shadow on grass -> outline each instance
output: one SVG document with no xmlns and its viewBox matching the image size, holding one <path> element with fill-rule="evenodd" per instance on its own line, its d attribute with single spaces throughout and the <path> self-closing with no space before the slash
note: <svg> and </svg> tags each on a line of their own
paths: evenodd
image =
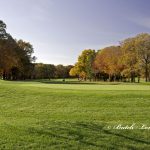
<svg viewBox="0 0 150 150">
<path fill-rule="evenodd" d="M 75 81 L 69 81 L 65 80 L 67 81 L 59 80 L 26 80 L 23 82 L 36 82 L 48 84 L 70 84 L 85 85 L 114 85 L 125 84 L 125 81 L 124 83 L 122 82 L 111 82 L 97 81 L 93 81 L 95 82 L 91 81 L 92 82 L 88 81 L 77 81 L 79 80 Z"/>
<path fill-rule="evenodd" d="M 81 148 L 92 149 L 119 149 L 123 148 L 130 149 L 137 149 L 138 147 L 139 146 L 143 148 L 150 148 L 150 142 L 147 141 L 142 139 L 139 139 L 131 134 L 131 132 L 137 132 L 135 131 L 130 131 L 126 132 L 113 130 L 107 130 L 104 125 L 95 124 L 93 123 L 88 123 L 78 122 L 76 123 L 59 123 L 55 124 L 54 123 L 52 127 L 43 126 L 38 128 L 29 128 L 28 131 L 31 134 L 33 134 L 37 136 L 51 139 L 55 139 L 55 142 L 50 144 L 51 146 L 55 146 L 61 148 L 65 145 L 66 150 L 67 149 L 72 149 L 69 147 L 75 148 L 77 147 L 83 149 Z M 60 146 L 60 142 L 61 140 L 61 144 Z"/>
<path fill-rule="evenodd" d="M 77 81 L 71 80 L 66 80 L 64 81 L 60 79 L 61 80 L 54 79 L 50 80 L 46 79 L 36 79 L 34 80 L 28 79 L 24 80 L 13 80 L 15 81 L 11 80 L 6 80 L 4 81 L 18 82 L 22 82 L 27 83 L 25 82 L 29 82 L 33 83 L 31 82 L 37 83 L 52 84 L 69 84 L 84 85 L 122 85 L 120 84 L 129 85 L 136 85 L 134 84 L 139 85 L 139 84 L 142 85 L 150 85 L 150 83 L 146 83 L 142 82 L 141 83 L 135 82 L 136 83 L 126 82 L 117 82 L 101 81 L 90 81 L 92 82 L 88 81 L 81 81 L 75 80 Z"/>
</svg>

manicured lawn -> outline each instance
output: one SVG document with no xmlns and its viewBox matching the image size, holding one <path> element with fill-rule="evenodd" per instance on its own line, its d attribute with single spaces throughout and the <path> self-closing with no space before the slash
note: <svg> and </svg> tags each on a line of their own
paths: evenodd
<svg viewBox="0 0 150 150">
<path fill-rule="evenodd" d="M 137 149 L 150 150 L 150 129 L 138 129 L 143 125 L 150 127 L 150 84 L 140 83 L 142 84 L 118 83 L 79 83 L 75 81 L 66 81 L 65 83 L 60 81 L 50 81 L 40 80 L 42 81 L 28 82 L 24 82 L 0 81 L 0 149 L 10 149 L 14 150 L 33 149 L 49 150 L 56 149 L 65 149 L 72 150 L 81 149 L 85 150 L 90 149 L 94 150 L 101 149 L 115 149 L 113 150 L 122 149 Z M 131 125 L 135 122 L 135 128 L 132 130 L 121 130 L 113 129 L 113 127 L 120 124 L 124 125 Z"/>
</svg>

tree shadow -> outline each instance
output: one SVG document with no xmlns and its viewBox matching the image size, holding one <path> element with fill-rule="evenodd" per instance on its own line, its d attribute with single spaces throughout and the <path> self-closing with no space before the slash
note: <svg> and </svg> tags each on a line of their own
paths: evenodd
<svg viewBox="0 0 150 150">
<path fill-rule="evenodd" d="M 98 82 L 94 81 L 90 82 L 91 81 L 77 81 L 79 80 L 75 81 L 69 81 L 65 80 L 67 81 L 59 80 L 26 80 L 23 82 L 38 82 L 36 83 L 40 82 L 38 83 L 52 84 L 68 84 L 83 85 L 118 85 L 124 83 L 122 82 L 111 82 L 97 81 Z"/>
<path fill-rule="evenodd" d="M 143 148 L 150 148 L 150 142 L 147 141 L 142 139 L 142 140 L 137 138 L 128 132 L 123 132 L 114 130 L 110 130 L 106 129 L 104 124 L 89 123 L 81 122 L 72 123 L 66 122 L 68 123 L 60 123 L 54 124 L 54 126 L 50 128 L 45 126 L 39 128 L 29 128 L 28 131 L 31 134 L 35 134 L 38 136 L 42 136 L 47 137 L 52 139 L 55 138 L 56 140 L 56 144 L 55 142 L 56 147 L 59 142 L 59 141 L 63 141 L 63 143 L 68 143 L 68 145 L 84 147 L 94 149 L 119 149 L 123 147 L 127 149 L 135 149 L 139 146 Z M 72 145 L 73 142 L 76 145 Z"/>
</svg>

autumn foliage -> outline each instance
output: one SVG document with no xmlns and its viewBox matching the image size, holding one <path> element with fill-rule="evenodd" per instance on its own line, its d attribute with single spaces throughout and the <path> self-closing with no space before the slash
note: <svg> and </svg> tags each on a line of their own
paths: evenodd
<svg viewBox="0 0 150 150">
<path fill-rule="evenodd" d="M 112 46 L 101 49 L 96 52 L 96 51 L 90 49 L 88 50 L 83 50 L 82 54 L 79 57 L 77 62 L 74 67 L 70 70 L 70 75 L 74 76 L 78 76 L 79 80 L 84 80 L 88 79 L 109 81 L 128 81 L 135 82 L 136 77 L 139 80 L 137 80 L 139 83 L 141 77 L 145 78 L 146 81 L 150 81 L 150 34 L 144 33 L 136 36 L 135 37 L 126 39 L 123 41 L 117 46 Z"/>
</svg>

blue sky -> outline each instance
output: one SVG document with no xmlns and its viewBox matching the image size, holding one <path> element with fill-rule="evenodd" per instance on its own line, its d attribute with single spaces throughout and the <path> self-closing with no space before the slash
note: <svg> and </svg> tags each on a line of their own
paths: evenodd
<svg viewBox="0 0 150 150">
<path fill-rule="evenodd" d="M 1 0 L 0 19 L 4 21 L 7 25 L 7 30 L 14 38 L 18 39 L 22 39 L 28 41 L 32 44 L 34 48 L 35 54 L 38 57 L 37 62 L 49 63 L 54 64 L 62 64 L 66 65 L 75 63 L 79 54 L 85 49 L 93 49 L 97 50 L 106 46 L 115 45 L 120 41 L 128 37 L 144 32 L 150 33 L 150 0 Z"/>
</svg>

